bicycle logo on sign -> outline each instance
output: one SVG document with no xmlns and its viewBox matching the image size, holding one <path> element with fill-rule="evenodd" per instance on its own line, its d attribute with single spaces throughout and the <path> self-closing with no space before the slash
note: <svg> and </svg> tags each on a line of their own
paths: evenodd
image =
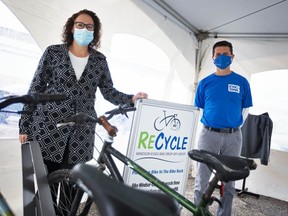
<svg viewBox="0 0 288 216">
<path fill-rule="evenodd" d="M 172 130 L 174 131 L 178 131 L 179 130 L 181 126 L 181 122 L 180 121 L 177 117 L 177 114 L 169 115 L 167 117 L 165 109 L 164 111 L 163 109 L 163 116 L 161 117 L 156 118 L 154 122 L 154 126 L 155 130 L 160 131 L 161 131 L 165 128 L 168 127 Z"/>
</svg>

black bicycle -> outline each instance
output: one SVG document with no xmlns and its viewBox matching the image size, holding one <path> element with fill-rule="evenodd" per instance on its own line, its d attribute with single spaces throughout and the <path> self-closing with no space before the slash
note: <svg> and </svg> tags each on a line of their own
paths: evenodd
<svg viewBox="0 0 288 216">
<path fill-rule="evenodd" d="M 255 169 L 256 164 L 253 160 L 236 157 L 219 155 L 200 150 L 191 150 L 188 154 L 191 159 L 207 164 L 207 165 L 215 174 L 199 205 L 196 205 L 174 190 L 133 161 L 112 147 L 113 139 L 116 135 L 118 131 L 116 127 L 111 125 L 108 120 L 118 114 L 127 115 L 127 112 L 134 111 L 135 108 L 128 108 L 120 107 L 104 114 L 98 118 L 94 118 L 83 113 L 80 113 L 63 121 L 64 124 L 73 124 L 80 125 L 89 122 L 95 122 L 104 127 L 108 133 L 108 137 L 104 140 L 101 152 L 97 160 L 98 165 L 91 168 L 90 165 L 83 164 L 75 167 L 71 176 L 71 170 L 60 170 L 56 171 L 49 176 L 49 180 L 50 186 L 56 185 L 55 194 L 63 196 L 66 190 L 60 189 L 68 185 L 71 190 L 71 194 L 66 194 L 69 215 L 78 215 L 77 211 L 81 210 L 79 215 L 89 214 L 87 213 L 93 211 L 93 215 L 97 215 L 97 212 L 103 215 L 111 216 L 104 211 L 106 203 L 110 202 L 109 206 L 116 211 L 115 216 L 122 214 L 117 214 L 117 209 L 126 198 L 125 194 L 117 196 L 111 190 L 110 186 L 103 184 L 99 179 L 103 178 L 96 172 L 102 172 L 107 171 L 109 177 L 121 184 L 125 183 L 122 176 L 115 163 L 114 158 L 116 158 L 151 183 L 188 210 L 195 215 L 203 216 L 204 215 L 211 215 L 207 207 L 216 201 L 221 205 L 221 202 L 213 195 L 214 189 L 219 188 L 218 181 L 233 181 L 246 178 L 249 174 L 251 169 Z M 179 215 L 179 208 L 173 205 L 169 212 L 173 215 Z M 145 215 L 145 208 L 138 207 L 138 215 Z M 130 207 L 136 205 L 132 198 Z M 131 188 L 128 190 L 134 190 L 136 200 L 137 190 Z M 73 200 L 68 200 L 74 192 Z M 91 206 L 93 202 L 96 204 L 93 208 Z M 118 200 L 114 206 L 113 201 Z M 60 203 L 55 203 L 56 208 Z M 102 198 L 107 201 L 103 202 Z M 62 208 L 64 203 L 61 203 Z"/>
</svg>

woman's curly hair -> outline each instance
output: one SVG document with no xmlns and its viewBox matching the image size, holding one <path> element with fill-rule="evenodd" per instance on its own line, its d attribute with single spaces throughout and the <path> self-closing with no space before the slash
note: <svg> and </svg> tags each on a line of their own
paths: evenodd
<svg viewBox="0 0 288 216">
<path fill-rule="evenodd" d="M 63 42 L 69 46 L 72 44 L 73 40 L 74 40 L 72 31 L 76 18 L 81 14 L 86 14 L 90 16 L 93 20 L 94 24 L 94 37 L 92 41 L 90 42 L 89 47 L 89 48 L 93 48 L 94 46 L 97 50 L 100 46 L 100 40 L 102 31 L 101 27 L 101 23 L 99 19 L 96 14 L 92 11 L 86 9 L 79 11 L 79 12 L 72 15 L 67 21 L 63 28 L 62 39 Z"/>
</svg>

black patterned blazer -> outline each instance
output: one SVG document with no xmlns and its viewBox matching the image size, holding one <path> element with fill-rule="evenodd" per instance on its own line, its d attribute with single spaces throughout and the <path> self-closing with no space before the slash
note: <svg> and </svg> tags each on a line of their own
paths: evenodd
<svg viewBox="0 0 288 216">
<path fill-rule="evenodd" d="M 56 124 L 60 122 L 64 119 L 79 112 L 83 112 L 92 116 L 96 117 L 96 112 L 94 106 L 97 87 L 99 88 L 104 98 L 115 105 L 131 103 L 132 95 L 125 94 L 115 89 L 111 77 L 106 58 L 103 54 L 95 50 L 91 50 L 88 62 L 79 80 L 77 79 L 68 54 L 69 50 L 67 45 L 62 44 L 49 46 L 45 51 L 42 56 L 30 86 L 29 93 L 49 93 L 54 94 L 58 93 L 67 95 L 69 99 L 63 102 L 52 102 L 36 105 L 32 114 L 22 114 L 19 123 L 20 134 L 27 134 L 30 141 L 34 140 L 39 142 L 42 154 L 44 160 L 47 160 L 60 163 L 62 160 L 64 151 L 67 144 L 69 149 L 69 157 L 68 162 L 74 164 L 88 161 L 93 158 L 95 123 L 90 123 L 82 127 L 66 126 L 57 128 Z M 25 110 L 32 109 L 25 105 L 23 109 Z"/>
</svg>

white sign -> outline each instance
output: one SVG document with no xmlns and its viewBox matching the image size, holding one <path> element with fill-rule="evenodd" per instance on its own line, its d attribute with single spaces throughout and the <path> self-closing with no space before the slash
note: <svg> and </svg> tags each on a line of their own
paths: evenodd
<svg viewBox="0 0 288 216">
<path fill-rule="evenodd" d="M 159 179 L 167 184 L 178 192 L 184 195 L 189 171 L 189 167 L 191 160 L 187 153 L 192 149 L 198 118 L 198 110 L 195 106 L 177 104 L 173 103 L 146 99 L 138 101 L 136 105 L 137 109 L 133 117 L 132 128 L 129 141 L 127 156 Z M 129 168 L 125 167 L 124 170 L 124 182 L 133 187 L 146 190 L 155 191 L 160 191 L 156 187 Z"/>
</svg>

